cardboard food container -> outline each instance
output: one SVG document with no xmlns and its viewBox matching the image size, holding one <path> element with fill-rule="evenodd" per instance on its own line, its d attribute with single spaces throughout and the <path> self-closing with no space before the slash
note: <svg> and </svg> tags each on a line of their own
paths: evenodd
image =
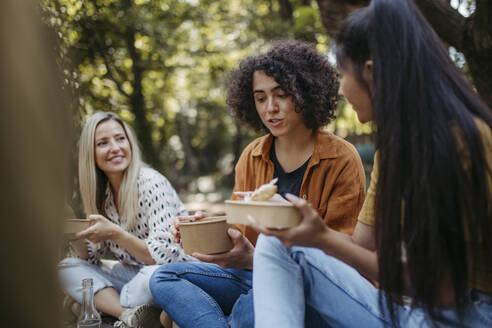
<svg viewBox="0 0 492 328">
<path fill-rule="evenodd" d="M 186 254 L 191 254 L 194 252 L 198 252 L 204 254 L 214 254 L 226 252 L 231 249 L 233 245 L 227 233 L 227 229 L 232 226 L 227 224 L 226 217 L 222 216 L 220 217 L 208 217 L 192 222 L 180 223 L 181 242 Z"/>
<path fill-rule="evenodd" d="M 253 201 L 231 200 L 226 200 L 225 202 L 226 208 L 227 222 L 231 224 L 239 224 L 248 225 L 250 224 L 246 215 L 250 215 L 254 218 L 261 224 L 269 228 L 273 228 L 280 229 L 292 227 L 298 225 L 301 219 L 301 216 L 297 209 L 290 203 L 284 203 L 268 201 Z"/>
<path fill-rule="evenodd" d="M 64 233 L 67 238 L 74 238 L 76 233 L 86 229 L 90 226 L 90 221 L 85 219 L 66 219 L 64 220 L 63 231 Z"/>
</svg>

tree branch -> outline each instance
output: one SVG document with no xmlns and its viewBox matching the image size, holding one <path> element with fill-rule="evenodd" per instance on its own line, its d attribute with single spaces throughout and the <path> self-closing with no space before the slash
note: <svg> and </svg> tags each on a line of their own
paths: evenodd
<svg viewBox="0 0 492 328">
<path fill-rule="evenodd" d="M 484 14 L 489 13 L 492 8 L 492 3 L 489 1 L 491 0 L 475 0 L 476 7 L 476 11 L 474 12 L 480 12 Z"/>
<path fill-rule="evenodd" d="M 290 1 L 291 0 L 278 0 L 278 1 L 280 8 L 280 16 L 284 19 L 292 21 L 293 19 L 293 7 Z"/>
<path fill-rule="evenodd" d="M 448 0 L 414 0 L 417 5 L 425 17 L 433 27 L 438 35 L 446 42 L 461 51 L 463 51 L 467 20 L 456 10 L 451 7 Z M 320 9 L 323 24 L 329 35 L 333 37 L 338 33 L 340 23 L 354 10 L 368 4 L 370 0 L 316 0 Z M 478 0 L 477 5 L 490 7 L 490 0 Z"/>
<path fill-rule="evenodd" d="M 107 73 L 105 75 L 112 80 L 115 84 L 117 88 L 124 96 L 129 97 L 130 97 L 130 94 L 129 94 L 125 91 L 124 90 L 121 83 L 120 82 L 113 73 L 113 71 L 109 62 L 107 56 L 106 52 L 102 51 L 100 51 L 100 53 L 103 59 L 105 65 L 107 69 Z"/>
<path fill-rule="evenodd" d="M 466 27 L 467 19 L 461 15 L 458 11 L 451 7 L 449 0 L 415 0 L 416 5 L 417 5 L 422 13 L 429 22 L 441 39 L 450 45 L 463 52 L 465 34 L 467 31 Z"/>
<path fill-rule="evenodd" d="M 474 46 L 479 50 L 488 50 L 490 54 L 492 47 L 492 24 L 490 21 L 490 17 L 492 17 L 492 2 L 489 0 L 476 0 L 476 9 L 472 17 L 472 28 L 473 37 L 472 35 Z"/>
<path fill-rule="evenodd" d="M 364 6 L 368 4 L 370 0 L 349 0 L 351 1 L 343 0 L 317 0 L 318 6 L 320 10 L 322 22 L 327 32 L 331 37 L 335 37 L 338 32 L 340 24 L 352 11 L 356 9 Z"/>
<path fill-rule="evenodd" d="M 105 76 L 112 80 L 121 94 L 127 97 L 131 96 L 122 88 L 122 84 L 114 73 L 112 68 L 110 62 L 107 57 L 107 52 L 103 46 L 104 42 L 100 40 L 99 28 L 94 28 L 93 32 L 95 33 L 94 43 L 95 47 L 99 53 L 103 60 L 107 70 Z M 98 5 L 96 0 L 91 0 L 92 3 L 98 11 L 99 9 Z M 115 70 L 116 72 L 116 67 Z"/>
</svg>

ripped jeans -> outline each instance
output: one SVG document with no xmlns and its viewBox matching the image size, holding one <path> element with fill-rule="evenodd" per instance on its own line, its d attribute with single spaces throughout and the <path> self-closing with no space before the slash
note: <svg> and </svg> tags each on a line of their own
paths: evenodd
<svg viewBox="0 0 492 328">
<path fill-rule="evenodd" d="M 442 310 L 441 315 L 449 322 L 445 324 L 433 322 L 422 308 L 412 308 L 408 305 L 397 306 L 398 321 L 396 325 L 389 319 L 388 310 L 385 305 L 379 307 L 378 300 L 380 291 L 350 266 L 316 248 L 298 247 L 286 248 L 277 238 L 260 235 L 255 248 L 253 281 L 255 322 L 255 328 L 271 328 L 276 327 L 289 328 L 304 327 L 306 318 L 316 312 L 323 320 L 314 324 L 307 324 L 306 327 L 322 328 L 327 327 L 401 327 L 492 327 L 492 295 L 469 289 L 469 304 L 464 310 L 463 322 L 459 320 L 455 309 Z M 314 311 L 308 311 L 310 306 Z"/>
<path fill-rule="evenodd" d="M 92 278 L 94 283 L 93 288 L 95 294 L 100 290 L 107 287 L 113 287 L 120 295 L 120 306 L 129 308 L 144 304 L 154 304 L 153 298 L 149 289 L 149 280 L 151 275 L 160 265 L 137 266 L 124 264 L 117 261 L 107 260 L 102 260 L 99 265 L 92 264 L 84 260 L 76 258 L 66 258 L 58 264 L 58 270 L 61 283 L 63 288 L 68 295 L 78 302 L 82 303 L 82 280 L 88 278 Z"/>
</svg>

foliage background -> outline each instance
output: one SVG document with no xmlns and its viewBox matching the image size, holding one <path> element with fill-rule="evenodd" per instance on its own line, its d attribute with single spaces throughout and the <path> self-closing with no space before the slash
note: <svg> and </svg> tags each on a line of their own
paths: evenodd
<svg viewBox="0 0 492 328">
<path fill-rule="evenodd" d="M 267 49 L 275 39 L 294 38 L 311 42 L 332 61 L 332 41 L 322 24 L 318 1 L 301 0 L 61 0 L 42 0 L 41 5 L 44 21 L 56 32 L 58 61 L 63 70 L 65 87 L 72 95 L 71 111 L 73 119 L 74 136 L 78 136 L 86 117 L 99 110 L 116 112 L 133 127 L 138 137 L 146 161 L 166 176 L 187 202 L 219 202 L 229 197 L 233 182 L 233 167 L 243 147 L 259 134 L 233 120 L 225 103 L 225 92 L 228 72 L 246 56 Z M 351 110 L 350 105 L 342 101 L 338 110 L 338 119 L 327 128 L 337 134 L 347 138 L 356 144 L 370 173 L 373 149 L 370 142 L 371 126 L 358 123 L 355 112 Z M 72 169 L 74 178 L 73 194 L 67 200 L 80 215 L 81 211 L 76 178 L 77 139 L 73 139 Z M 466 62 L 462 54 L 452 47 L 450 53 L 458 65 L 466 71 Z M 467 0 L 467 14 L 474 10 L 473 3 Z M 462 2 L 452 1 L 456 9 L 463 6 Z"/>
</svg>

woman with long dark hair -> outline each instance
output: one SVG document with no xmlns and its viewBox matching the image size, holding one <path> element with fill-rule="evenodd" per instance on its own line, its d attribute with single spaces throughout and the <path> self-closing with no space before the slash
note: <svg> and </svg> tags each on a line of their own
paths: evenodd
<svg viewBox="0 0 492 328">
<path fill-rule="evenodd" d="M 315 212 L 305 201 L 294 196 L 289 198 L 303 215 L 301 225 L 282 231 L 267 230 L 251 218 L 254 228 L 263 233 L 258 240 L 254 260 L 254 298 L 256 327 L 298 327 L 303 325 L 306 305 L 314 308 L 326 321 L 327 326 L 360 327 L 401 326 L 456 325 L 465 326 L 492 326 L 492 320 L 492 176 L 492 114 L 452 62 L 437 36 L 411 1 L 403 0 L 373 0 L 370 5 L 355 12 L 344 22 L 337 40 L 336 55 L 341 77 L 340 93 L 352 104 L 361 122 L 374 121 L 376 152 L 371 184 L 353 235 L 349 239 L 323 225 Z M 379 290 L 363 278 L 361 274 L 378 282 Z"/>
</svg>

